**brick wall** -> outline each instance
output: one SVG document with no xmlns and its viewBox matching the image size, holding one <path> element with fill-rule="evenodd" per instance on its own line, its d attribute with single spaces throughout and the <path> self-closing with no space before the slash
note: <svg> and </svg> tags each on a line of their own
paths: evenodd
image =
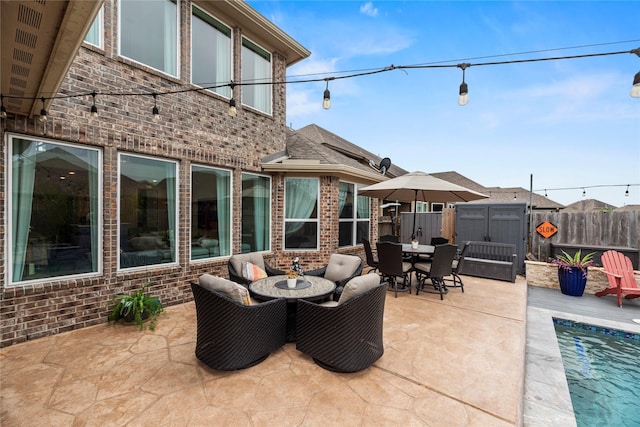
<svg viewBox="0 0 640 427">
<path fill-rule="evenodd" d="M 72 279 L 56 278 L 44 283 L 9 287 L 5 284 L 7 256 L 5 252 L 6 142 L 0 148 L 0 197 L 3 208 L 0 214 L 0 257 L 2 261 L 2 291 L 0 295 L 0 347 L 95 324 L 105 322 L 116 294 L 130 292 L 151 281 L 149 291 L 160 298 L 164 305 L 180 304 L 192 299 L 189 283 L 205 272 L 227 277 L 227 259 L 194 263 L 189 263 L 190 229 L 189 206 L 190 168 L 193 163 L 233 170 L 233 254 L 240 250 L 241 222 L 241 172 L 261 172 L 260 157 L 285 150 L 286 85 L 274 85 L 273 90 L 273 115 L 269 116 L 238 105 L 239 113 L 235 118 L 227 115 L 228 101 L 214 94 L 194 92 L 158 96 L 157 102 L 162 121 L 151 120 L 152 96 L 96 96 L 99 118 L 90 118 L 91 97 L 55 99 L 48 111 L 48 121 L 44 124 L 32 118 L 17 116 L 3 120 L 0 138 L 4 141 L 7 132 L 96 147 L 103 151 L 103 274 L 97 277 Z M 118 152 L 140 154 L 173 160 L 179 163 L 179 234 L 177 266 L 154 266 L 144 271 L 124 272 L 117 270 L 118 248 L 117 204 L 118 184 Z M 82 47 L 61 87 L 60 94 L 75 94 L 85 92 L 164 92 L 188 85 L 189 62 L 183 45 L 179 80 L 116 56 L 116 42 L 112 29 L 117 15 L 112 2 L 105 2 L 105 50 L 87 46 Z M 265 256 L 272 266 L 282 268 L 288 266 L 294 256 L 300 256 L 307 270 L 323 266 L 338 247 L 338 178 L 321 176 L 321 246 L 319 251 L 283 252 L 283 228 L 284 175 L 274 175 L 272 182 L 272 253 Z M 273 54 L 274 81 L 285 81 L 284 57 Z M 239 59 L 241 30 L 236 28 L 234 32 L 235 57 Z M 357 247 L 339 251 L 365 257 L 362 248 Z M 181 40 L 188 44 L 190 31 L 183 21 Z M 377 236 L 377 225 L 372 221 L 372 240 Z M 236 60 L 234 74 L 240 76 L 240 65 Z M 236 87 L 234 96 L 239 101 L 241 87 Z M 189 5 L 185 2 L 182 9 L 188 11 Z"/>
<path fill-rule="evenodd" d="M 4 207 L 0 216 L 0 240 L 2 264 L 2 291 L 0 295 L 0 347 L 105 321 L 114 295 L 136 289 L 150 281 L 150 291 L 168 306 L 192 299 L 189 283 L 205 272 L 227 276 L 227 259 L 189 264 L 189 210 L 190 168 L 192 164 L 204 164 L 233 170 L 234 216 L 233 220 L 234 252 L 239 249 L 241 219 L 240 214 L 241 171 L 260 172 L 260 158 L 285 149 L 286 85 L 275 85 L 273 93 L 273 115 L 269 116 L 238 105 L 239 113 L 235 118 L 227 114 L 228 100 L 211 93 L 192 92 L 159 96 L 157 102 L 162 121 L 156 122 L 151 119 L 152 96 L 96 96 L 99 118 L 90 118 L 91 97 L 55 99 L 48 111 L 48 121 L 44 124 L 32 118 L 17 116 L 3 120 L 1 135 L 3 142 L 7 132 L 96 147 L 103 150 L 103 274 L 98 277 L 75 279 L 55 278 L 48 282 L 15 287 L 5 284 L 7 258 L 5 236 L 6 213 Z M 120 152 L 140 154 L 175 160 L 179 163 L 180 177 L 178 266 L 154 266 L 145 271 L 117 272 L 118 242 L 117 213 L 118 176 L 117 159 Z M 115 51 L 116 41 L 111 29 L 115 27 L 116 14 L 112 2 L 105 2 L 105 50 L 83 46 L 61 86 L 60 94 L 75 94 L 85 92 L 121 92 L 160 93 L 188 85 L 190 72 L 188 58 L 183 53 L 180 79 L 172 78 L 117 56 Z M 6 142 L 1 146 L 0 195 L 3 208 L 6 195 Z M 273 57 L 273 81 L 284 81 L 286 64 L 283 57 L 275 53 Z M 235 59 L 240 57 L 242 30 L 235 28 Z M 274 220 L 273 247 L 281 247 L 277 240 L 281 238 Z M 183 25 L 183 43 L 188 43 L 190 29 Z M 235 75 L 240 75 L 240 63 L 235 60 Z M 235 99 L 240 100 L 240 87 L 235 88 Z M 190 6 L 185 2 L 182 9 L 188 11 Z"/>
</svg>

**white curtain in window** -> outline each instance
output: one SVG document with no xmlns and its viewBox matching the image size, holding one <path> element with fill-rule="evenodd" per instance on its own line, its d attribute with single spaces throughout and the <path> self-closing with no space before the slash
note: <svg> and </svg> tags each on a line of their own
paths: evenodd
<svg viewBox="0 0 640 427">
<path fill-rule="evenodd" d="M 367 220 L 370 216 L 369 211 L 369 197 L 365 196 L 358 196 L 357 199 L 357 218 L 362 219 L 367 218 Z"/>
<path fill-rule="evenodd" d="M 14 143 L 14 149 L 12 169 L 12 234 L 13 268 L 12 278 L 14 282 L 21 281 L 23 276 L 31 219 L 34 183 L 35 178 L 37 143 L 30 141 L 16 139 Z"/>
<path fill-rule="evenodd" d="M 216 79 L 215 83 L 219 84 L 232 81 L 231 68 L 231 41 L 227 36 L 217 31 L 216 44 Z M 216 92 L 226 97 L 231 98 L 231 90 L 229 86 L 224 86 L 215 89 Z"/>
<path fill-rule="evenodd" d="M 164 6 L 164 70 L 171 75 L 177 75 L 177 5 L 172 1 L 165 1 Z"/>
<path fill-rule="evenodd" d="M 313 179 L 288 179 L 286 182 L 287 186 L 286 197 L 286 207 L 285 214 L 287 219 L 296 219 L 303 220 L 310 219 L 313 212 L 317 205 L 317 180 Z M 298 230 L 303 226 L 304 222 L 290 223 L 290 232 L 294 232 Z"/>
<path fill-rule="evenodd" d="M 88 224 L 90 228 L 91 252 L 91 257 L 92 271 L 98 271 L 98 256 L 100 252 L 98 245 L 99 245 L 99 226 L 98 222 L 99 208 L 99 185 L 98 162 L 98 152 L 90 150 L 87 153 L 87 166 L 89 186 L 89 197 L 90 209 L 89 213 Z"/>
<path fill-rule="evenodd" d="M 340 183 L 339 188 L 339 217 L 342 217 L 342 212 L 344 208 L 348 195 L 348 184 L 344 183 Z"/>
<path fill-rule="evenodd" d="M 220 254 L 222 256 L 230 254 L 230 240 L 229 236 L 230 222 L 230 181 L 228 173 L 216 173 L 216 194 L 218 223 L 218 230 Z"/>
<path fill-rule="evenodd" d="M 175 246 L 176 232 L 176 165 L 172 163 L 167 163 L 165 166 L 166 186 L 167 196 L 167 206 L 168 232 L 168 236 L 171 254 L 170 254 L 172 263 L 176 261 L 176 244 Z"/>
<path fill-rule="evenodd" d="M 269 202 L 269 190 L 268 186 L 269 182 L 267 178 L 259 178 L 255 180 L 254 191 L 254 215 L 255 235 L 256 251 L 263 251 L 269 249 L 269 246 L 267 240 L 267 232 L 269 225 L 268 223 L 270 218 L 268 210 Z"/>
</svg>

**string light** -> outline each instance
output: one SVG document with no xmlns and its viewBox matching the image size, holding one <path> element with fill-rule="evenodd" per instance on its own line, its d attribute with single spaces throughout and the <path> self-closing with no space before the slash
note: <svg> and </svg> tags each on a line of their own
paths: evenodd
<svg viewBox="0 0 640 427">
<path fill-rule="evenodd" d="M 465 72 L 466 68 L 470 67 L 471 65 L 467 63 L 463 63 L 456 66 L 462 69 L 462 82 L 459 89 L 459 94 L 458 103 L 461 107 L 467 105 L 468 101 L 468 86 L 465 80 Z"/>
<path fill-rule="evenodd" d="M 157 94 L 155 93 L 153 93 L 154 102 L 154 106 L 152 110 L 153 120 L 155 121 L 159 121 L 160 119 L 159 111 L 157 105 Z"/>
<path fill-rule="evenodd" d="M 232 116 L 237 115 L 236 103 L 233 97 L 233 87 L 238 86 L 271 85 L 318 82 L 323 81 L 327 82 L 324 94 L 329 96 L 323 96 L 323 108 L 328 109 L 325 105 L 330 105 L 330 94 L 328 88 L 328 80 L 352 78 L 381 73 L 394 70 L 422 69 L 427 68 L 461 68 L 463 72 L 463 80 L 459 92 L 459 105 L 466 105 L 468 101 L 468 86 L 465 80 L 465 70 L 470 67 L 547 61 L 573 59 L 615 55 L 632 53 L 640 57 L 640 47 L 629 51 L 622 51 L 565 56 L 503 61 L 472 63 L 448 64 L 426 64 L 398 66 L 392 65 L 379 69 L 369 71 L 338 76 L 307 79 L 276 81 L 267 82 L 261 81 L 236 83 L 232 82 L 197 88 L 192 87 L 159 93 L 153 92 L 154 101 L 153 114 L 154 121 L 160 118 L 157 106 L 157 96 L 209 90 L 224 87 L 232 87 L 232 97 L 229 101 L 228 113 Z M 77 97 L 90 95 L 94 96 L 95 92 L 66 95 L 59 95 L 47 98 L 41 98 L 43 105 L 40 117 L 41 122 L 47 120 L 44 104 L 45 100 Z M 640 98 L 640 72 L 634 76 L 634 84 L 630 95 L 636 98 Z M 148 96 L 148 92 L 136 93 L 116 93 L 101 93 L 102 96 Z M 38 99 L 32 97 L 24 96 L 2 95 L 2 98 L 23 99 Z M 6 117 L 6 109 L 2 105 L 2 117 Z M 494 57 L 511 55 L 515 54 L 494 55 Z M 541 51 L 561 50 L 559 49 L 548 49 Z M 530 52 L 522 52 L 517 54 L 532 53 Z M 94 105 L 90 111 L 94 113 Z M 589 46 L 576 46 L 580 48 Z M 97 115 L 97 106 L 95 111 Z"/>
<path fill-rule="evenodd" d="M 237 114 L 236 102 L 234 98 L 234 88 L 236 84 L 232 81 L 229 86 L 230 86 L 231 92 L 231 97 L 229 101 L 228 111 L 228 115 L 234 118 Z"/>
<path fill-rule="evenodd" d="M 326 110 L 330 109 L 331 105 L 330 96 L 330 92 L 328 88 L 328 84 L 329 80 L 328 78 L 326 81 L 326 88 L 323 95 L 323 108 Z"/>
<path fill-rule="evenodd" d="M 91 93 L 93 100 L 93 105 L 91 106 L 90 113 L 90 117 L 95 118 L 99 117 L 98 116 L 98 112 L 96 104 L 95 103 L 96 93 L 95 91 Z"/>
<path fill-rule="evenodd" d="M 547 191 L 545 188 L 545 195 L 544 193 L 545 197 L 548 197 Z"/>
<path fill-rule="evenodd" d="M 629 195 L 629 186 L 628 184 L 625 192 L 625 197 L 628 197 Z"/>
<path fill-rule="evenodd" d="M 635 74 L 632 88 L 630 94 L 631 97 L 636 98 L 640 98 L 640 72 L 639 72 Z"/>
<path fill-rule="evenodd" d="M 43 97 L 41 98 L 42 104 L 42 108 L 40 114 L 39 120 L 42 122 L 46 122 L 48 118 L 47 115 L 47 113 L 45 109 L 45 98 Z"/>
<path fill-rule="evenodd" d="M 582 196 L 585 197 L 586 195 L 586 191 L 583 187 Z"/>
</svg>

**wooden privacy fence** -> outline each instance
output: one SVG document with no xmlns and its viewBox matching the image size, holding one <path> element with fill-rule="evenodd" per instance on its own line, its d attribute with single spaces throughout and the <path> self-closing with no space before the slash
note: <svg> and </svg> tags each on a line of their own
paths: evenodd
<svg viewBox="0 0 640 427">
<path fill-rule="evenodd" d="M 531 251 L 536 260 L 547 261 L 551 255 L 551 244 L 567 244 L 589 246 L 616 247 L 640 249 L 640 210 L 635 211 L 583 212 L 533 212 L 533 231 Z M 536 227 L 546 221 L 553 224 L 559 229 L 556 234 L 547 239 L 541 236 L 535 231 Z"/>
</svg>

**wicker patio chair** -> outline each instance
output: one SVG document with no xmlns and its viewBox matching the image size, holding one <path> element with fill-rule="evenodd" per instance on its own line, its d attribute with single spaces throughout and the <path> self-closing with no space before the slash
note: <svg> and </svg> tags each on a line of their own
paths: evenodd
<svg viewBox="0 0 640 427">
<path fill-rule="evenodd" d="M 386 291 L 386 283 L 380 283 L 380 276 L 374 273 L 370 273 L 353 279 L 346 285 L 340 301 L 318 304 L 304 300 L 297 300 L 297 332 L 296 349 L 312 357 L 319 366 L 335 372 L 355 372 L 367 368 L 384 354 L 383 337 L 383 322 Z M 355 296 L 348 297 L 354 281 L 357 287 L 365 289 L 363 293 L 356 292 Z"/>
<path fill-rule="evenodd" d="M 306 275 L 322 277 L 336 283 L 336 288 L 334 292 L 334 300 L 337 300 L 340 296 L 346 283 L 353 278 L 362 274 L 364 264 L 361 258 L 355 255 L 337 254 L 332 254 L 327 265 L 321 268 L 305 272 Z"/>
<path fill-rule="evenodd" d="M 235 370 L 247 368 L 255 365 L 267 358 L 270 352 L 285 344 L 286 320 L 286 300 L 282 298 L 268 301 L 253 305 L 244 305 L 219 292 L 208 290 L 196 283 L 191 283 L 196 307 L 197 323 L 197 338 L 195 354 L 198 359 L 211 368 L 221 370 Z"/>
<path fill-rule="evenodd" d="M 266 272 L 267 276 L 284 275 L 285 271 L 273 268 L 265 261 L 261 253 L 251 252 L 253 253 L 237 254 L 230 257 L 228 263 L 228 271 L 230 280 L 248 287 L 251 281 L 242 276 L 242 266 L 243 262 L 249 262 L 261 268 Z"/>
</svg>

